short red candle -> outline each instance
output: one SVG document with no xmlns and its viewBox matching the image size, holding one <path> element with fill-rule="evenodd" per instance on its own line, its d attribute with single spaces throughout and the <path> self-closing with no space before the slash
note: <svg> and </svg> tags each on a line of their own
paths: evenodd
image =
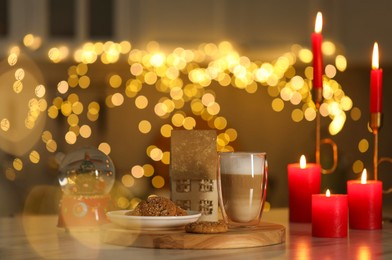
<svg viewBox="0 0 392 260">
<path fill-rule="evenodd" d="M 327 194 L 316 194 L 312 195 L 312 236 L 319 237 L 327 237 L 332 238 L 347 237 L 348 229 L 348 206 L 347 195 L 338 194 L 334 195 L 328 194 L 329 190 L 328 189 Z"/>
<path fill-rule="evenodd" d="M 292 222 L 311 222 L 311 206 L 312 194 L 320 194 L 321 172 L 321 168 L 319 164 L 310 163 L 306 164 L 306 160 L 304 156 L 301 157 L 302 163 L 288 164 L 288 174 L 289 196 L 289 220 Z M 303 165 L 301 169 L 301 164 L 305 164 L 305 168 Z"/>
<path fill-rule="evenodd" d="M 315 31 L 312 35 L 313 60 L 313 87 L 316 88 L 322 88 L 323 86 L 322 76 L 323 74 L 323 69 L 322 48 L 321 50 L 322 42 L 322 36 L 321 32 L 322 28 L 322 16 L 321 12 L 318 12 L 317 15 L 315 25 Z"/>
<path fill-rule="evenodd" d="M 371 81 L 370 90 L 370 112 L 373 113 L 381 113 L 382 111 L 382 69 L 379 68 L 379 54 L 377 41 L 374 45 L 372 59 Z"/>
<path fill-rule="evenodd" d="M 380 229 L 382 228 L 382 181 L 372 181 L 366 180 L 366 169 L 362 174 L 362 180 L 352 180 L 347 182 L 348 203 L 349 207 L 349 222 L 350 228 L 355 229 L 363 229 L 367 230 Z"/>
</svg>

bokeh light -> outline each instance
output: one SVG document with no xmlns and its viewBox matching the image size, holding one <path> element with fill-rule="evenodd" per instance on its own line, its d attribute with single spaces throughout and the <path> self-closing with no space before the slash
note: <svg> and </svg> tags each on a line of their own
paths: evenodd
<svg viewBox="0 0 392 260">
<path fill-rule="evenodd" d="M 354 173 L 358 174 L 362 173 L 362 172 L 364 168 L 364 163 L 360 160 L 356 160 L 353 164 L 352 168 Z"/>
<path fill-rule="evenodd" d="M 362 139 L 358 144 L 358 150 L 362 153 L 364 153 L 368 151 L 369 147 L 369 143 L 366 139 Z"/>
<path fill-rule="evenodd" d="M 234 151 L 232 143 L 238 139 L 238 131 L 231 126 L 227 116 L 223 114 L 219 97 L 213 90 L 216 85 L 227 88 L 234 88 L 251 95 L 257 95 L 261 92 L 268 94 L 271 98 L 270 108 L 276 113 L 289 110 L 291 116 L 287 119 L 297 123 L 315 120 L 317 112 L 312 98 L 313 56 L 310 49 L 297 44 L 271 62 L 253 61 L 249 58 L 238 53 L 230 42 L 224 41 L 217 44 L 205 43 L 194 49 L 176 48 L 170 52 L 154 41 L 147 43 L 146 49 L 135 49 L 129 41 L 115 42 L 85 42 L 81 47 L 74 50 L 67 46 L 49 46 L 45 52 L 50 62 L 61 63 L 72 58 L 75 63 L 69 67 L 64 78 L 57 83 L 56 94 L 51 101 L 47 96 L 48 89 L 42 84 L 35 84 L 34 89 L 34 97 L 29 102 L 29 111 L 23 126 L 33 130 L 38 115 L 43 111 L 51 120 L 58 120 L 67 126 L 60 136 L 54 137 L 50 130 L 43 131 L 41 139 L 47 152 L 57 154 L 65 139 L 65 146 L 75 146 L 89 138 L 94 142 L 101 137 L 96 133 L 100 126 L 98 121 L 105 118 L 104 113 L 131 103 L 131 107 L 141 113 L 151 113 L 152 119 L 146 117 L 138 118 L 134 127 L 139 135 L 150 135 L 158 133 L 164 139 L 170 138 L 172 129 L 192 130 L 205 125 L 217 131 L 217 150 L 222 151 Z M 329 120 L 328 130 L 330 135 L 336 135 L 342 130 L 347 118 L 346 113 L 350 113 L 350 119 L 357 121 L 361 118 L 361 111 L 345 93 L 342 87 L 335 79 L 339 73 L 347 70 L 347 61 L 333 42 L 324 41 L 322 48 L 323 54 L 327 56 L 330 63 L 326 64 L 323 79 L 324 88 L 323 93 L 324 99 L 319 111 L 322 116 Z M 130 190 L 135 189 L 144 178 L 155 189 L 161 189 L 168 185 L 165 178 L 168 173 L 158 170 L 163 165 L 170 165 L 170 152 L 165 150 L 157 141 L 144 149 L 152 164 L 143 162 L 138 165 L 132 165 L 120 176 L 121 184 Z M 21 49 L 16 45 L 11 50 L 7 59 L 8 65 L 13 68 L 12 88 L 15 93 L 21 96 L 26 89 L 26 71 L 19 63 Z M 95 74 L 92 65 L 96 62 L 108 67 L 123 59 L 128 67 L 126 76 L 119 72 L 105 71 L 103 76 Z M 11 167 L 6 168 L 7 179 L 14 180 L 27 163 L 21 158 L 15 158 Z M 133 208 L 141 198 L 132 198 L 133 194 L 123 195 L 116 197 L 116 204 L 122 208 Z M 32 50 L 42 46 L 41 37 L 28 33 L 23 40 L 23 45 Z M 3 116 L 0 120 L 0 128 L 2 132 L 11 131 L 14 124 L 9 117 Z M 103 77 L 106 89 L 100 89 L 102 95 L 98 97 L 89 94 L 93 88 L 99 87 L 96 80 Z M 98 148 L 108 156 L 111 152 L 111 143 L 106 140 L 98 140 Z M 35 164 L 40 162 L 40 154 L 34 150 L 29 153 L 29 161 Z M 367 152 L 369 144 L 364 138 L 358 144 L 358 148 L 361 153 Z M 152 99 L 147 91 L 155 90 L 161 94 L 159 100 Z M 357 162 L 352 165 L 356 174 L 364 166 Z"/>
</svg>

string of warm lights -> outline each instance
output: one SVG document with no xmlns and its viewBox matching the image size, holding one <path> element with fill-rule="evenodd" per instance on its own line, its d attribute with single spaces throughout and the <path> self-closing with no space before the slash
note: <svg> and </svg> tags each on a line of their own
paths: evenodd
<svg viewBox="0 0 392 260">
<path fill-rule="evenodd" d="M 31 98 L 28 105 L 29 109 L 24 124 L 27 129 L 33 129 L 36 122 L 45 111 L 50 119 L 55 120 L 60 117 L 65 117 L 68 125 L 64 138 L 69 145 L 75 145 L 80 138 L 88 138 L 94 134 L 90 124 L 99 120 L 103 104 L 96 101 L 85 102 L 77 93 L 93 85 L 94 76 L 89 75 L 89 67 L 99 61 L 104 65 L 113 64 L 125 59 L 129 67 L 130 77 L 124 78 L 117 74 L 108 75 L 107 85 L 112 91 L 106 96 L 104 105 L 109 109 L 121 106 L 126 102 L 132 101 L 138 110 L 142 110 L 153 105 L 156 118 L 170 119 L 170 123 L 163 124 L 160 128 L 161 137 L 170 138 L 172 128 L 195 129 L 198 117 L 205 121 L 209 127 L 218 131 L 217 146 L 219 151 L 229 151 L 234 149 L 230 144 L 238 138 L 236 129 L 228 127 L 228 121 L 220 112 L 220 105 L 216 100 L 216 95 L 209 87 L 214 84 L 225 87 L 230 86 L 243 90 L 250 94 L 256 93 L 258 89 L 264 87 L 272 98 L 271 106 L 274 111 L 279 112 L 283 110 L 287 101 L 296 106 L 291 113 L 291 119 L 296 122 L 313 121 L 317 115 L 311 95 L 313 71 L 311 64 L 313 54 L 309 49 L 296 45 L 272 62 L 253 61 L 248 57 L 240 55 L 229 42 L 225 41 L 218 44 L 209 43 L 203 44 L 192 50 L 179 47 L 166 54 L 157 42 L 148 43 L 145 50 L 133 48 L 130 42 L 108 42 L 89 42 L 72 52 L 69 47 L 64 46 L 54 47 L 48 50 L 48 57 L 52 63 L 61 63 L 72 57 L 75 64 L 68 68 L 68 78 L 58 81 L 57 94 L 51 101 L 45 99 L 46 90 L 44 85 L 38 83 L 35 87 L 35 96 Z M 324 55 L 332 61 L 325 66 L 323 101 L 320 110 L 321 116 L 330 118 L 329 133 L 335 135 L 340 132 L 346 121 L 346 113 L 350 111 L 352 120 L 357 121 L 361 116 L 361 109 L 354 107 L 351 98 L 346 95 L 341 85 L 334 79 L 338 72 L 344 72 L 347 67 L 347 60 L 343 55 L 337 54 L 335 45 L 329 41 L 325 41 L 322 47 Z M 150 178 L 152 186 L 158 189 L 164 187 L 164 178 L 156 173 L 151 163 L 143 165 L 132 165 L 130 173 L 124 174 L 121 179 L 122 185 L 129 188 L 133 186 L 136 179 L 144 177 Z M 7 60 L 14 77 L 13 91 L 19 95 L 23 92 L 24 69 L 18 66 L 18 60 L 21 53 L 21 47 L 12 47 Z M 145 148 L 147 154 L 152 161 L 169 165 L 170 152 L 163 150 L 155 144 Z M 53 153 L 59 152 L 52 133 L 46 129 L 42 133 L 42 140 L 48 152 Z M 154 86 L 157 92 L 163 93 L 161 99 L 152 105 L 149 97 L 141 94 L 141 90 L 147 86 Z M 23 40 L 24 46 L 34 51 L 43 43 L 39 37 L 29 34 Z M 23 159 L 16 157 L 12 167 L 7 168 L 6 175 L 8 179 L 14 179 L 14 171 L 20 171 L 23 167 Z M 2 115 L 0 126 L 3 134 L 11 133 L 13 124 L 6 115 Z M 138 124 L 139 133 L 149 134 L 153 128 L 150 120 L 141 120 Z M 38 163 L 41 155 L 34 149 L 29 156 L 32 163 Z M 103 141 L 98 148 L 108 155 L 112 145 Z M 123 197 L 118 199 L 117 204 L 124 208 L 131 202 Z M 361 153 L 368 149 L 368 143 L 364 138 L 359 145 Z M 353 171 L 359 173 L 362 169 L 358 159 L 353 166 Z M 188 105 L 193 115 L 186 114 L 183 109 Z"/>
</svg>

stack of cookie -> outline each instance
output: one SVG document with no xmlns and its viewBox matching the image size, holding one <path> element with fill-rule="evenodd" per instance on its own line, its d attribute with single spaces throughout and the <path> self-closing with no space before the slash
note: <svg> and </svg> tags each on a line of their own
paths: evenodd
<svg viewBox="0 0 392 260">
<path fill-rule="evenodd" d="M 170 199 L 158 196 L 149 196 L 146 200 L 142 200 L 136 207 L 135 209 L 126 213 L 126 215 L 135 216 L 184 216 L 188 215 L 187 211 L 178 206 L 172 201 Z M 219 233 L 226 232 L 228 228 L 226 224 L 221 220 L 217 221 L 199 221 L 185 225 L 185 231 L 191 233 L 197 233 L 201 234 L 212 233 Z"/>
<path fill-rule="evenodd" d="M 173 202 L 169 199 L 163 197 L 155 196 L 151 196 L 146 199 L 140 202 L 133 211 L 126 212 L 126 215 L 137 216 L 183 216 L 188 215 L 186 211 L 178 206 Z"/>
</svg>

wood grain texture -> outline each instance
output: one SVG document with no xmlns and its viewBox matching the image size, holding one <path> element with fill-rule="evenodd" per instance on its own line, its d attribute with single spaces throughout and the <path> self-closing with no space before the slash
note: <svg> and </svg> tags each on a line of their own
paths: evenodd
<svg viewBox="0 0 392 260">
<path fill-rule="evenodd" d="M 102 227 L 101 238 L 104 243 L 117 245 L 134 247 L 155 248 L 180 249 L 221 249 L 244 248 L 266 246 L 285 242 L 286 231 L 284 226 L 272 223 L 262 222 L 257 227 L 247 228 L 241 228 L 229 229 L 227 233 L 211 234 L 197 234 L 187 233 L 182 229 L 178 230 L 158 231 L 143 231 L 123 229 L 110 223 Z"/>
</svg>

